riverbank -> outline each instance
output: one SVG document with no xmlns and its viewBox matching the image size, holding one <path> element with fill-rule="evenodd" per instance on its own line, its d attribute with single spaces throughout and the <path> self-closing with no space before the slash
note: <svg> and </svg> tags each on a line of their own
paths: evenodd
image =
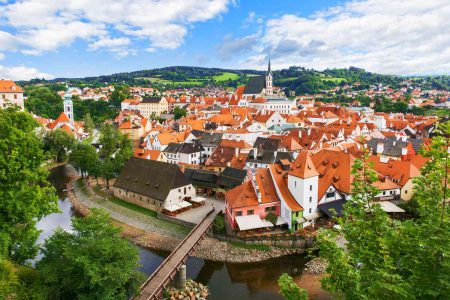
<svg viewBox="0 0 450 300">
<path fill-rule="evenodd" d="M 68 197 L 74 208 L 79 214 L 84 215 L 88 214 L 91 208 L 103 208 L 110 214 L 114 224 L 123 228 L 123 235 L 138 246 L 151 250 L 157 250 L 170 251 L 175 248 L 188 233 L 190 229 L 175 224 L 138 213 L 120 206 L 98 195 L 88 186 L 84 186 L 80 187 L 75 181 L 79 178 L 74 176 L 68 186 Z M 205 237 L 195 249 L 193 256 L 213 261 L 221 262 L 244 263 L 259 262 L 288 255 L 301 254 L 305 251 L 301 249 L 294 249 L 270 247 L 266 251 L 254 249 L 245 248 L 209 237 Z"/>
</svg>

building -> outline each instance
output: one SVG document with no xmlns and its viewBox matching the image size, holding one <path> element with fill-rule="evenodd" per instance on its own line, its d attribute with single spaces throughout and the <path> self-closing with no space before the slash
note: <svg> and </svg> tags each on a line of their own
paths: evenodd
<svg viewBox="0 0 450 300">
<path fill-rule="evenodd" d="M 170 143 L 163 151 L 163 152 L 167 158 L 169 163 L 178 164 L 178 163 L 189 164 L 201 164 L 203 161 L 202 152 L 203 154 L 204 149 L 201 145 L 198 140 L 195 140 L 191 143 Z"/>
<path fill-rule="evenodd" d="M 15 84 L 16 83 L 11 80 L 4 80 L 0 79 L 0 108 L 5 108 L 12 105 L 16 105 L 20 107 L 21 110 L 25 109 L 24 108 L 23 89 L 19 86 Z"/>
<path fill-rule="evenodd" d="M 73 104 L 71 92 L 70 94 L 69 91 L 65 91 L 67 92 L 64 95 L 64 99 L 63 103 L 64 111 L 65 114 L 73 125 L 74 122 L 74 117 Z"/>
<path fill-rule="evenodd" d="M 269 212 L 279 216 L 280 200 L 277 194 L 268 169 L 258 169 L 254 179 L 246 182 L 230 190 L 225 193 L 225 208 L 227 220 L 233 230 L 239 229 L 241 231 L 263 228 L 272 227 L 275 225 L 265 219 Z"/>
<path fill-rule="evenodd" d="M 142 116 L 146 118 L 150 118 L 152 116 L 159 116 L 163 113 L 168 111 L 168 103 L 165 97 L 146 97 L 142 99 L 142 101 L 137 105 L 138 109 Z"/>
<path fill-rule="evenodd" d="M 195 198 L 196 194 L 195 189 L 177 165 L 163 162 L 132 157 L 125 165 L 114 184 L 114 196 L 122 199 L 126 201 L 154 211 L 161 211 L 184 201 Z"/>
</svg>

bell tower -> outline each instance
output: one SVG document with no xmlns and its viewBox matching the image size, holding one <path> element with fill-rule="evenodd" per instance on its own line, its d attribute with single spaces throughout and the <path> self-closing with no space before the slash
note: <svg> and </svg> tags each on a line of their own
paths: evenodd
<svg viewBox="0 0 450 300">
<path fill-rule="evenodd" d="M 72 97 L 68 90 L 67 90 L 64 95 L 64 103 L 63 101 L 64 107 L 64 112 L 69 119 L 72 125 L 74 123 L 74 119 L 73 104 Z"/>
<path fill-rule="evenodd" d="M 273 84 L 272 86 L 273 80 L 271 71 L 271 67 L 270 58 L 268 64 L 268 69 L 266 77 L 266 82 L 265 91 L 267 95 L 273 95 Z"/>
</svg>

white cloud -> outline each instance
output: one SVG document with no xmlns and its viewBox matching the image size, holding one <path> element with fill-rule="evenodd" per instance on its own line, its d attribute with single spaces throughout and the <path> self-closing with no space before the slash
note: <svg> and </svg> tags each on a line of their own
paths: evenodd
<svg viewBox="0 0 450 300">
<path fill-rule="evenodd" d="M 267 21 L 264 33 L 259 44 L 261 51 L 257 54 L 240 62 L 247 67 L 264 67 L 268 56 L 272 57 L 276 68 L 298 65 L 319 69 L 338 67 L 358 66 L 376 72 L 399 74 L 419 74 L 450 73 L 450 1 L 446 0 L 366 0 L 364 1 L 352 1 L 315 14 L 307 18 L 290 15 L 286 15 Z"/>
<path fill-rule="evenodd" d="M 0 60 L 4 59 L 5 57 L 6 56 L 2 53 L 0 53 Z"/>
<path fill-rule="evenodd" d="M 2 36 L 0 31 L 0 50 L 21 49 L 23 53 L 30 53 L 34 54 L 57 49 L 62 46 L 69 45 L 76 39 L 82 39 L 89 42 L 91 50 L 107 47 L 116 52 L 124 53 L 125 49 L 110 43 L 123 43 L 131 38 L 147 39 L 149 43 L 148 48 L 166 48 L 173 49 L 178 47 L 182 44 L 192 23 L 207 21 L 216 17 L 227 10 L 227 6 L 234 2 L 230 0 L 171 0 L 157 1 L 135 0 L 117 0 L 113 1 L 105 0 L 24 0 L 19 2 L 3 5 L 0 14 L 0 18 L 5 20 L 8 25 L 13 27 L 17 32 L 15 36 Z M 1 42 L 6 38 L 13 39 L 7 43 Z M 20 41 L 20 46 L 14 43 L 14 39 Z M 119 36 L 113 39 L 108 36 Z"/>
<path fill-rule="evenodd" d="M 20 66 L 8 67 L 0 65 L 0 78 L 4 79 L 21 80 L 29 80 L 37 78 L 42 79 L 42 78 L 47 79 L 52 79 L 55 77 L 51 74 L 41 72 L 34 68 L 24 67 L 26 66 Z"/>
</svg>

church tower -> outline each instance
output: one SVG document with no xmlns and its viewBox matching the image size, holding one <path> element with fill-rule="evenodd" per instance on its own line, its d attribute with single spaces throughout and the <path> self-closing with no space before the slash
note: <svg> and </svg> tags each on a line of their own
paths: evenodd
<svg viewBox="0 0 450 300">
<path fill-rule="evenodd" d="M 72 97 L 68 90 L 67 90 L 64 96 L 64 112 L 69 119 L 72 125 L 74 122 L 74 117 L 73 106 Z"/>
<path fill-rule="evenodd" d="M 273 87 L 272 83 L 273 79 L 272 77 L 271 68 L 270 60 L 269 58 L 268 67 L 268 71 L 266 77 L 266 82 L 265 91 L 267 95 L 273 95 Z"/>
</svg>

